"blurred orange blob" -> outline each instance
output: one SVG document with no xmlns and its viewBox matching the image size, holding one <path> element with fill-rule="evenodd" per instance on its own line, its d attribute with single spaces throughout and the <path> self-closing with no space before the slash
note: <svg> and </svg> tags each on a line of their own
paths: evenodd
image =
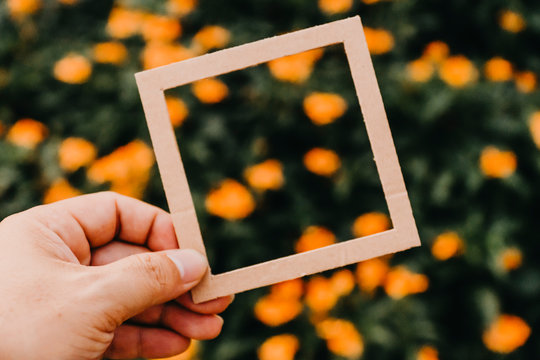
<svg viewBox="0 0 540 360">
<path fill-rule="evenodd" d="M 318 148 L 313 148 L 304 155 L 303 161 L 306 168 L 310 171 L 318 175 L 325 176 L 331 176 L 339 169 L 341 165 L 341 161 L 338 155 L 333 151 L 328 149 Z"/>
<path fill-rule="evenodd" d="M 166 102 L 169 115 L 171 123 L 175 127 L 182 125 L 182 124 L 189 114 L 189 111 L 186 104 L 179 98 L 171 96 L 166 96 Z"/>
<path fill-rule="evenodd" d="M 496 319 L 483 334 L 482 338 L 485 345 L 491 351 L 499 353 L 508 353 L 512 352 L 524 344 L 530 336 L 531 330 L 527 323 L 518 316 L 503 314 Z"/>
<path fill-rule="evenodd" d="M 275 327 L 281 325 L 290 321 L 297 317 L 302 311 L 302 303 L 297 299 L 289 299 L 277 297 L 271 295 L 267 295 L 259 299 L 255 305 L 254 312 L 256 318 L 267 326 Z"/>
<path fill-rule="evenodd" d="M 110 11 L 106 29 L 109 35 L 114 38 L 123 39 L 138 34 L 141 28 L 144 19 L 147 14 L 141 11 L 133 10 L 120 7 L 115 7 Z"/>
<path fill-rule="evenodd" d="M 387 261 L 380 258 L 374 258 L 358 263 L 356 271 L 356 275 L 357 279 L 360 289 L 368 293 L 372 293 L 376 288 L 383 285 L 385 281 L 389 268 Z"/>
<path fill-rule="evenodd" d="M 64 5 L 69 5 L 67 6 L 75 5 L 80 0 L 58 0 L 58 2 Z"/>
<path fill-rule="evenodd" d="M 282 187 L 284 180 L 282 163 L 274 159 L 270 159 L 247 168 L 244 173 L 244 176 L 250 186 L 257 190 L 276 190 Z"/>
<path fill-rule="evenodd" d="M 328 15 L 332 15 L 346 12 L 350 10 L 352 6 L 353 2 L 352 0 L 318 0 L 318 4 L 319 8 L 324 14 Z"/>
<path fill-rule="evenodd" d="M 495 57 L 486 62 L 484 68 L 484 72 L 487 79 L 491 81 L 497 82 L 501 82 L 511 80 L 513 75 L 513 69 L 512 64 L 508 61 L 500 57 Z"/>
<path fill-rule="evenodd" d="M 178 44 L 173 44 L 158 42 L 150 42 L 146 44 L 141 56 L 144 69 L 150 69 L 193 57 L 195 55 L 190 50 Z"/>
<path fill-rule="evenodd" d="M 308 280 L 306 287 L 305 304 L 315 313 L 325 313 L 332 309 L 337 302 L 339 297 L 337 292 L 334 290 L 332 282 L 328 279 L 322 276 L 317 275 Z"/>
<path fill-rule="evenodd" d="M 198 0 L 168 0 L 167 4 L 167 8 L 169 12 L 177 16 L 185 16 L 192 12 L 195 8 L 197 4 Z"/>
<path fill-rule="evenodd" d="M 347 109 L 347 104 L 343 98 L 339 94 L 317 92 L 313 92 L 304 99 L 303 104 L 304 111 L 314 124 L 319 125 L 323 125 L 331 123 L 344 114 Z"/>
<path fill-rule="evenodd" d="M 81 192 L 69 184 L 68 180 L 61 178 L 54 182 L 45 192 L 43 200 L 43 203 L 46 204 L 52 203 L 58 201 L 77 196 L 82 194 Z"/>
<path fill-rule="evenodd" d="M 147 41 L 157 41 L 166 42 L 173 41 L 181 35 L 182 29 L 180 24 L 177 19 L 165 16 L 161 16 L 149 14 L 142 19 L 144 19 L 141 30 L 143 38 Z"/>
<path fill-rule="evenodd" d="M 336 241 L 336 237 L 331 231 L 326 228 L 319 226 L 310 226 L 305 229 L 302 235 L 297 242 L 295 246 L 295 251 L 298 253 L 309 251 L 319 248 L 334 244 Z"/>
<path fill-rule="evenodd" d="M 459 254 L 463 251 L 464 245 L 462 240 L 457 233 L 453 232 L 446 232 L 437 236 L 435 239 L 431 249 L 432 255 L 437 259 L 443 261 L 455 256 Z"/>
<path fill-rule="evenodd" d="M 330 279 L 332 286 L 334 292 L 339 296 L 344 296 L 350 294 L 354 288 L 355 284 L 355 279 L 353 273 L 348 269 L 342 269 L 334 272 Z"/>
<path fill-rule="evenodd" d="M 228 95 L 229 91 L 227 85 L 218 79 L 212 78 L 208 78 L 206 79 L 200 80 L 193 83 L 192 87 L 192 91 L 195 96 L 201 102 L 207 104 L 213 104 L 218 103 L 225 99 Z"/>
<path fill-rule="evenodd" d="M 126 59 L 128 54 L 127 50 L 124 44 L 114 41 L 109 42 L 105 42 L 96 44 L 93 49 L 93 56 L 95 61 L 99 63 L 106 63 L 110 64 L 119 65 L 123 63 Z"/>
<path fill-rule="evenodd" d="M 84 56 L 76 54 L 70 54 L 55 63 L 53 71 L 54 77 L 58 80 L 70 84 L 81 84 L 87 81 L 92 72 L 92 65 Z"/>
<path fill-rule="evenodd" d="M 268 338 L 258 349 L 257 354 L 259 360 L 293 360 L 297 351 L 299 347 L 299 341 L 297 337 L 293 335 L 289 334 L 283 334 Z"/>
<path fill-rule="evenodd" d="M 197 359 L 197 355 L 199 348 L 199 342 L 196 340 L 192 339 L 188 347 L 185 351 L 180 354 L 170 357 L 166 358 L 154 359 L 149 359 L 152 360 L 195 360 Z"/>
<path fill-rule="evenodd" d="M 94 144 L 82 138 L 74 137 L 69 137 L 62 141 L 58 151 L 59 161 L 60 167 L 65 170 L 71 172 L 78 170 L 81 167 L 89 165 L 96 157 L 97 152 Z"/>
<path fill-rule="evenodd" d="M 272 285 L 270 289 L 270 295 L 275 298 L 287 300 L 298 300 L 302 296 L 304 288 L 304 284 L 302 278 L 297 278 Z"/>
<path fill-rule="evenodd" d="M 274 78 L 282 81 L 294 83 L 303 83 L 308 79 L 312 72 L 316 61 L 322 57 L 324 50 L 319 48 L 273 60 L 268 63 L 269 70 Z"/>
<path fill-rule="evenodd" d="M 431 79 L 435 69 L 432 63 L 424 58 L 420 58 L 415 60 L 408 63 L 407 68 L 407 74 L 408 78 L 415 82 L 426 82 Z"/>
<path fill-rule="evenodd" d="M 319 336 L 327 341 L 327 346 L 330 351 L 335 354 L 350 359 L 356 359 L 360 357 L 364 350 L 364 342 L 362 336 L 350 321 L 341 319 L 329 318 L 322 321 L 316 325 L 316 329 Z"/>
<path fill-rule="evenodd" d="M 536 74 L 531 71 L 524 71 L 515 73 L 515 81 L 516 87 L 520 92 L 525 93 L 530 93 L 537 89 L 537 78 Z"/>
<path fill-rule="evenodd" d="M 395 299 L 399 299 L 411 294 L 421 293 L 427 290 L 429 283 L 427 276 L 420 274 L 413 273 L 403 266 L 399 266 L 390 270 L 387 275 L 384 286 L 386 293 L 391 297 Z"/>
<path fill-rule="evenodd" d="M 17 121 L 9 130 L 6 137 L 9 142 L 18 146 L 30 149 L 33 149 L 45 139 L 48 134 L 48 129 L 44 124 L 33 119 L 25 118 Z"/>
<path fill-rule="evenodd" d="M 501 28 L 509 32 L 516 33 L 520 32 L 525 29 L 526 23 L 521 14 L 509 10 L 505 10 L 500 14 L 499 19 L 499 24 Z"/>
<path fill-rule="evenodd" d="M 439 70 L 439 75 L 444 82 L 453 87 L 458 88 L 462 88 L 476 80 L 478 76 L 478 72 L 472 61 L 461 55 L 450 57 L 444 60 Z"/>
<path fill-rule="evenodd" d="M 17 18 L 22 17 L 36 13 L 40 9 L 42 5 L 41 0 L 7 0 L 7 7 L 10 13 L 13 18 Z"/>
<path fill-rule="evenodd" d="M 505 178 L 510 176 L 516 171 L 517 165 L 517 156 L 511 151 L 502 151 L 490 145 L 483 150 L 480 156 L 480 168 L 485 176 L 493 178 Z"/>
<path fill-rule="evenodd" d="M 205 203 L 206 209 L 210 214 L 221 217 L 228 220 L 237 220 L 245 218 L 252 213 L 255 208 L 255 202 L 251 194 L 243 185 L 236 181 L 231 179 L 227 179 L 222 181 L 218 188 L 211 190 L 206 197 Z"/>
<path fill-rule="evenodd" d="M 438 360 L 439 358 L 437 349 L 431 346 L 425 345 L 420 348 L 416 356 L 416 360 Z"/>
<path fill-rule="evenodd" d="M 536 146 L 540 149 L 540 111 L 536 111 L 530 116 L 529 121 L 529 129 L 534 142 Z"/>
<path fill-rule="evenodd" d="M 507 248 L 503 250 L 499 257 L 499 264 L 504 270 L 509 271 L 514 270 L 521 267 L 523 259 L 523 255 L 520 249 L 513 247 Z"/>
<path fill-rule="evenodd" d="M 371 54 L 375 55 L 379 55 L 387 53 L 393 49 L 395 41 L 393 35 L 388 31 L 384 29 L 375 29 L 367 27 L 364 27 L 364 32 L 369 50 Z"/>
<path fill-rule="evenodd" d="M 445 43 L 441 41 L 433 41 L 428 44 L 424 49 L 422 57 L 427 60 L 433 63 L 437 64 L 441 64 L 448 56 L 450 51 L 449 46 Z"/>
<path fill-rule="evenodd" d="M 374 234 L 379 233 L 384 231 L 389 230 L 391 225 L 388 216 L 382 213 L 376 212 L 369 212 L 371 213 L 366 213 L 356 218 L 353 224 L 352 229 L 353 235 L 357 238 Z"/>
<path fill-rule="evenodd" d="M 203 27 L 200 31 L 196 33 L 193 39 L 202 49 L 204 51 L 206 51 L 215 48 L 222 48 L 226 46 L 229 42 L 230 38 L 230 32 L 226 29 L 220 26 L 207 26 Z"/>
</svg>

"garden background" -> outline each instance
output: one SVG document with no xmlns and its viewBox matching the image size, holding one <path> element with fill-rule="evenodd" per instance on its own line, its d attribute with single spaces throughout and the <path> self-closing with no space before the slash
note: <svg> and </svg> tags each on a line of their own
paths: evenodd
<svg viewBox="0 0 540 360">
<path fill-rule="evenodd" d="M 225 324 L 219 339 L 195 344 L 182 359 L 407 359 L 530 359 L 540 354 L 540 268 L 539 259 L 540 190 L 540 98 L 536 83 L 540 67 L 540 3 L 532 1 L 338 0 L 163 0 L 6 0 L 0 6 L 0 218 L 29 207 L 88 192 L 110 189 L 167 208 L 134 78 L 136 72 L 228 47 L 358 14 L 363 24 L 423 246 L 395 255 L 241 294 L 224 314 Z M 386 230 L 391 227 L 342 47 L 336 46 L 300 54 L 167 92 L 167 98 L 214 274 L 220 272 Z"/>
</svg>

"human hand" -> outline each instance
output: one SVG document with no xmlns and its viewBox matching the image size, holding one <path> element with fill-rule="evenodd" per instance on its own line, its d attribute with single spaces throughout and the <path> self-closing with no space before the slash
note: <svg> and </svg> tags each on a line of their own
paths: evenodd
<svg viewBox="0 0 540 360">
<path fill-rule="evenodd" d="M 206 260 L 194 250 L 173 250 L 178 248 L 169 213 L 137 200 L 108 192 L 77 197 L 48 205 L 39 206 L 4 219 L 0 225 L 0 359 L 26 359 L 84 360 L 110 358 L 161 357 L 174 355 L 185 350 L 191 339 L 209 339 L 219 335 L 223 320 L 215 314 L 223 311 L 232 301 L 231 296 L 195 305 L 188 291 L 199 282 L 207 268 Z"/>
</svg>

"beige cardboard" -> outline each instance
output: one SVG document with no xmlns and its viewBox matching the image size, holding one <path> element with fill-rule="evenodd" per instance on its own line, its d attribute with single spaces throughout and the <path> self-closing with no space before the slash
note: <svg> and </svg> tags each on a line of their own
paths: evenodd
<svg viewBox="0 0 540 360">
<path fill-rule="evenodd" d="M 384 193 L 393 225 L 393 229 L 380 233 L 339 243 L 318 249 L 277 259 L 216 275 L 208 272 L 201 283 L 192 290 L 193 299 L 196 303 L 347 265 L 371 258 L 400 251 L 420 245 L 419 238 L 377 82 L 360 19 L 356 17 L 346 19 L 254 42 L 138 73 L 136 78 L 165 191 L 180 247 L 196 249 L 205 255 L 205 249 L 173 128 L 170 122 L 166 105 L 164 91 L 171 88 L 253 66 L 286 56 L 334 44 L 343 43 L 373 152 Z"/>
</svg>

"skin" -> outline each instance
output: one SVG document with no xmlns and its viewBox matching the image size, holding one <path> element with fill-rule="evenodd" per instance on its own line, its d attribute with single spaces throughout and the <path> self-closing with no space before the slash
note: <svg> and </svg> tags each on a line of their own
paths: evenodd
<svg viewBox="0 0 540 360">
<path fill-rule="evenodd" d="M 223 321 L 217 314 L 225 310 L 233 298 L 226 297 L 195 305 L 188 291 L 199 282 L 208 267 L 204 258 L 193 250 L 174 250 L 178 247 L 170 216 L 165 211 L 137 200 L 109 192 L 77 197 L 48 205 L 39 206 L 6 218 L 0 224 L 0 316 L 0 359 L 23 359 L 87 360 L 100 358 L 122 359 L 140 357 L 167 357 L 183 352 L 188 346 L 191 339 L 212 339 L 220 333 Z M 175 264 L 180 262 L 181 270 Z"/>
</svg>

